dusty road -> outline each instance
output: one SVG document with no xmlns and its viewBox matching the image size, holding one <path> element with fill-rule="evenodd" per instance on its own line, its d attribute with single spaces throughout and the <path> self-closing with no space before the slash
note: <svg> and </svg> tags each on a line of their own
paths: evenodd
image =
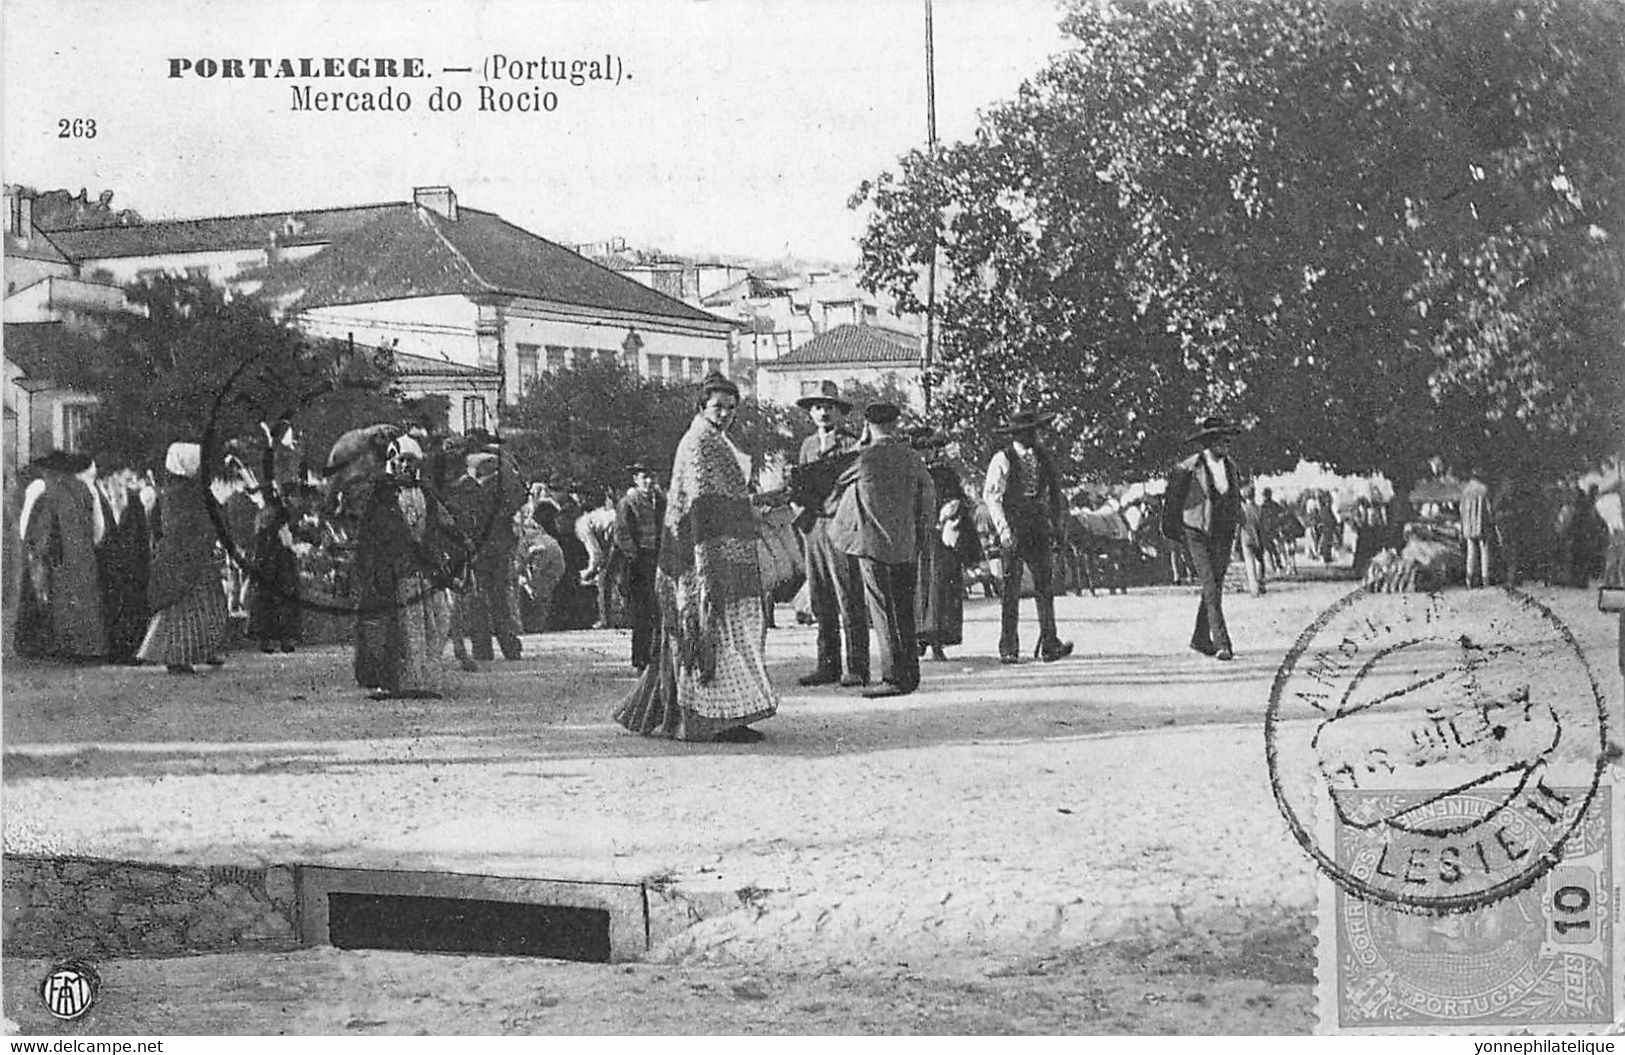
<svg viewBox="0 0 1625 1055">
<path fill-rule="evenodd" d="M 528 637 L 526 659 L 467 676 L 451 700 L 372 703 L 354 689 L 343 649 L 310 649 L 290 657 L 241 653 L 223 670 L 181 680 L 150 670 L 8 665 L 5 674 L 5 849 L 191 863 L 295 862 L 438 869 L 553 878 L 658 878 L 693 900 L 700 921 L 660 942 L 647 963 L 623 967 L 324 949 L 103 964 L 109 997 L 80 1031 L 181 1032 L 1303 1032 L 1311 1027 L 1313 871 L 1277 814 L 1265 776 L 1261 720 L 1272 677 L 1297 635 L 1347 584 L 1289 583 L 1227 601 L 1239 658 L 1223 665 L 1186 651 L 1192 594 L 1169 588 L 1058 603 L 1063 633 L 1079 644 L 1071 661 L 1004 668 L 995 663 L 996 606 L 972 602 L 965 646 L 926 668 L 919 694 L 871 702 L 848 690 L 794 688 L 813 653 L 809 628 L 770 631 L 769 653 L 784 702 L 762 745 L 685 745 L 630 737 L 606 718 L 631 681 L 624 632 Z M 1621 698 L 1612 625 L 1580 591 L 1536 591 L 1574 631 L 1610 699 Z M 37 964 L 5 961 L 6 1014 L 25 1030 L 54 1028 L 31 998 Z"/>
</svg>

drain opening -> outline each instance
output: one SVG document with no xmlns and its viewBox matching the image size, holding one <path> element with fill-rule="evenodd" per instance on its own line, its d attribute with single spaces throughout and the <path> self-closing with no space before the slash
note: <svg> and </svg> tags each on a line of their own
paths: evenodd
<svg viewBox="0 0 1625 1055">
<path fill-rule="evenodd" d="M 458 898 L 329 892 L 328 897 L 329 943 L 340 948 L 472 953 L 544 957 L 602 963 L 610 962 L 610 913 L 603 909 Z"/>
</svg>

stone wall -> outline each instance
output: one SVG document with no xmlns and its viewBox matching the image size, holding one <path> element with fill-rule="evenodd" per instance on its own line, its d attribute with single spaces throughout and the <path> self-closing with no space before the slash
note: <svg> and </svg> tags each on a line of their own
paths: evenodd
<svg viewBox="0 0 1625 1055">
<path fill-rule="evenodd" d="M 3 923 L 0 938 L 8 955 L 47 958 L 136 956 L 231 950 L 271 950 L 293 948 L 297 943 L 297 877 L 292 867 L 273 866 L 265 868 L 168 866 L 87 858 L 54 858 L 7 855 L 1 866 Z"/>
</svg>

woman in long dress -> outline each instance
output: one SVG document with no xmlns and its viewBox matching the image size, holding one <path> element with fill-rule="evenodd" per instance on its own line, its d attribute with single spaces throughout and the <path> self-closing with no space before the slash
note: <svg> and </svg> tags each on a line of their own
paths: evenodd
<svg viewBox="0 0 1625 1055">
<path fill-rule="evenodd" d="M 450 602 L 446 591 L 459 537 L 452 515 L 433 493 L 420 485 L 421 447 L 407 435 L 391 441 L 384 476 L 373 485 L 366 500 L 358 530 L 354 574 L 358 596 L 354 672 L 360 686 L 374 690 L 373 698 L 438 698 L 444 690 L 445 663 L 441 660 L 450 631 Z"/>
<path fill-rule="evenodd" d="M 229 625 L 221 558 L 216 549 L 217 530 L 209 509 L 215 499 L 200 481 L 201 447 L 194 443 L 173 443 L 168 450 L 165 464 L 169 477 L 160 494 L 156 531 L 158 536 L 151 563 L 147 601 L 155 613 L 136 657 L 143 661 L 163 663 L 171 674 L 192 674 L 197 663 L 218 665 Z"/>
<path fill-rule="evenodd" d="M 963 643 L 964 567 L 980 564 L 981 548 L 974 517 L 957 472 L 942 455 L 948 438 L 927 426 L 911 437 L 911 445 L 923 455 L 936 490 L 938 505 L 937 530 L 920 545 L 916 581 L 916 635 L 922 657 L 928 650 L 934 660 L 946 660 L 945 647 Z"/>
<path fill-rule="evenodd" d="M 718 373 L 704 379 L 699 411 L 678 447 L 672 471 L 656 579 L 662 626 L 654 659 L 613 717 L 633 733 L 693 741 L 755 742 L 763 737 L 751 724 L 774 715 L 778 701 L 765 667 L 765 627 L 755 522 L 748 491 L 749 459 L 726 434 L 737 412 L 738 387 Z"/>
<path fill-rule="evenodd" d="M 108 640 L 108 660 L 113 663 L 134 664 L 152 613 L 148 598 L 151 557 L 150 529 L 136 474 L 128 468 L 121 468 L 102 480 L 102 495 L 107 523 L 106 532 L 97 550 L 103 594 L 103 608 Z"/>
</svg>

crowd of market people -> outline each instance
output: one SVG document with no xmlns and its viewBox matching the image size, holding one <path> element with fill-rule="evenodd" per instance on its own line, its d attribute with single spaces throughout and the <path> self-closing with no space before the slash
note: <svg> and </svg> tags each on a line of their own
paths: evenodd
<svg viewBox="0 0 1625 1055">
<path fill-rule="evenodd" d="M 246 448 L 233 447 L 213 466 L 196 443 L 171 444 L 159 477 L 132 466 L 99 467 L 88 455 L 50 453 L 7 487 L 8 641 L 28 657 L 161 665 L 175 675 L 222 663 L 230 640 L 243 635 L 265 652 L 293 652 L 310 634 L 309 610 L 352 609 L 355 680 L 379 698 L 438 697 L 450 687 L 446 644 L 463 670 L 523 656 L 523 635 L 551 630 L 629 627 L 631 669 L 639 678 L 613 715 L 629 731 L 688 740 L 754 741 L 779 704 L 765 658 L 777 578 L 761 544 L 774 510 L 792 510 L 810 620 L 817 626 L 816 664 L 798 682 L 854 688 L 871 698 L 909 694 L 921 684 L 921 660 L 961 644 L 967 586 L 989 562 L 1000 568 L 1000 663 L 1023 663 L 1020 606 L 1030 593 L 1038 621 L 1031 657 L 1053 663 L 1072 654 L 1057 625 L 1055 607 L 1076 529 L 1054 460 L 1041 439 L 1053 416 L 1019 411 L 998 428 L 1001 441 L 973 489 L 947 457 L 948 437 L 884 402 L 858 409 L 830 382 L 798 402 L 814 423 L 784 487 L 763 489 L 761 467 L 730 435 L 741 394 L 734 383 L 717 373 L 702 381 L 695 415 L 671 462 L 668 488 L 658 485 L 664 458 L 626 466 L 625 484 L 593 503 L 582 485 L 560 474 L 530 479 L 500 438 L 478 429 L 454 438 L 418 426 L 361 428 L 339 440 L 322 471 L 280 464 L 295 444 L 289 424 L 267 425 L 256 474 Z M 1307 489 L 1286 503 L 1251 480 L 1229 453 L 1237 424 L 1209 416 L 1185 440 L 1195 451 L 1171 469 L 1154 519 L 1176 580 L 1201 584 L 1190 648 L 1223 662 L 1236 654 L 1224 616 L 1225 573 L 1238 555 L 1251 593 L 1303 560 L 1330 562 L 1341 549 L 1375 588 L 1409 568 L 1408 588 L 1454 568 L 1469 586 L 1538 576 L 1562 585 L 1600 578 L 1621 486 L 1541 490 L 1511 480 L 1493 488 L 1472 470 L 1460 481 L 1436 459 L 1414 487 L 1337 504 L 1327 491 Z"/>
</svg>

